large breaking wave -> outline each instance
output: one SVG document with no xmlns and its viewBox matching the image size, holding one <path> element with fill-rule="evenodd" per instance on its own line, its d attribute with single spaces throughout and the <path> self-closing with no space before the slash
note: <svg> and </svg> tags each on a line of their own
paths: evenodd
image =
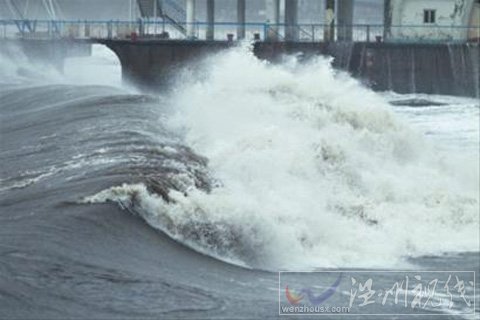
<svg viewBox="0 0 480 320">
<path fill-rule="evenodd" d="M 392 111 L 385 100 L 345 74 L 332 69 L 328 59 L 320 58 L 300 65 L 293 56 L 279 66 L 257 60 L 247 48 L 236 48 L 216 55 L 205 61 L 200 73 L 186 70 L 167 99 L 176 112 L 165 120 L 170 129 L 182 135 L 186 144 L 200 155 L 208 159 L 208 174 L 204 169 L 168 176 L 169 181 L 156 188 L 154 183 L 128 183 L 112 187 L 82 200 L 88 202 L 115 201 L 143 217 L 150 225 L 198 251 L 232 262 L 252 267 L 272 269 L 300 269 L 320 267 L 397 267 L 409 257 L 450 252 L 478 250 L 479 234 L 479 181 L 478 152 L 466 157 L 441 152 Z M 196 172 L 209 176 L 208 183 L 198 183 Z"/>
</svg>

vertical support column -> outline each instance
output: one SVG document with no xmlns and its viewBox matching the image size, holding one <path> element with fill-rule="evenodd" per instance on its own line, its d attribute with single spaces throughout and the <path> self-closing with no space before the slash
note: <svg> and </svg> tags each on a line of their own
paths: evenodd
<svg viewBox="0 0 480 320">
<path fill-rule="evenodd" d="M 298 0 L 285 0 L 285 41 L 297 41 L 299 33 L 298 20 Z"/>
<path fill-rule="evenodd" d="M 131 34 L 132 32 L 132 25 L 131 27 L 132 19 L 133 11 L 132 0 L 128 0 L 129 4 L 129 17 L 128 21 L 129 19 L 128 28 L 128 34 Z"/>
<path fill-rule="evenodd" d="M 158 13 L 157 0 L 152 0 L 153 2 L 153 8 L 154 28 L 154 35 L 158 34 L 157 33 L 157 27 Z"/>
<path fill-rule="evenodd" d="M 279 35 L 280 13 L 280 0 L 266 0 L 267 22 L 269 24 L 267 32 L 267 41 L 278 41 Z"/>
<path fill-rule="evenodd" d="M 137 22 L 138 26 L 138 32 L 140 37 L 143 37 L 145 34 L 145 29 L 143 19 L 139 18 L 138 18 Z"/>
<path fill-rule="evenodd" d="M 86 38 L 90 38 L 90 24 L 86 22 L 85 21 L 84 28 L 84 35 Z M 49 26 L 49 33 L 51 32 L 50 27 L 50 23 Z"/>
<path fill-rule="evenodd" d="M 325 22 L 324 37 L 324 41 L 334 41 L 335 39 L 335 0 L 326 0 Z"/>
<path fill-rule="evenodd" d="M 352 41 L 353 31 L 352 27 L 353 23 L 354 0 L 338 0 L 337 5 L 338 5 L 337 12 L 337 21 L 338 19 L 337 28 L 337 37 L 339 41 Z"/>
<path fill-rule="evenodd" d="M 215 25 L 214 27 L 215 21 L 215 0 L 207 0 L 206 4 L 207 6 L 207 23 L 206 40 L 214 40 L 214 35 L 215 29 L 214 31 Z"/>
<path fill-rule="evenodd" d="M 391 36 L 392 16 L 392 5 L 391 0 L 384 0 L 384 24 L 383 41 L 384 41 L 388 40 Z"/>
<path fill-rule="evenodd" d="M 246 0 L 237 0 L 237 40 L 240 40 L 245 39 L 245 32 L 246 12 Z"/>
<path fill-rule="evenodd" d="M 134 0 L 129 0 L 129 21 L 131 22 L 133 19 L 133 5 L 132 1 Z"/>
<path fill-rule="evenodd" d="M 191 38 L 189 39 L 195 38 L 195 0 L 186 0 L 186 24 L 187 38 Z"/>
<path fill-rule="evenodd" d="M 108 21 L 107 24 L 107 37 L 108 39 L 112 39 L 113 35 L 113 28 L 112 23 L 113 23 L 112 21 Z"/>
</svg>

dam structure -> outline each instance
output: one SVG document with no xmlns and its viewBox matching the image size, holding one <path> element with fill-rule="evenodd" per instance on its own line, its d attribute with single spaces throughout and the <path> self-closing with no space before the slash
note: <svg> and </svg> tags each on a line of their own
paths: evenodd
<svg viewBox="0 0 480 320">
<path fill-rule="evenodd" d="M 479 51 L 480 39 L 480 0 L 454 0 L 420 1 L 409 0 L 383 1 L 382 23 L 365 24 L 354 22 L 354 14 L 364 3 L 357 0 L 321 0 L 322 12 L 314 23 L 300 23 L 303 1 L 295 0 L 268 0 L 262 1 L 232 0 L 229 9 L 234 11 L 235 21 L 217 21 L 216 9 L 221 1 L 209 0 L 144 0 L 130 1 L 128 19 L 106 20 L 69 20 L 56 16 L 54 2 L 50 2 L 49 17 L 42 19 L 32 19 L 21 14 L 18 2 L 9 0 L 13 18 L 0 20 L 1 52 L 12 43 L 23 49 L 29 58 L 49 61 L 61 69 L 64 58 L 89 54 L 92 43 L 104 44 L 117 55 L 121 63 L 123 80 L 147 90 L 169 85 L 180 68 L 193 67 L 207 55 L 230 48 L 243 41 L 252 41 L 254 53 L 258 58 L 280 63 L 286 55 L 295 55 L 304 60 L 320 55 L 333 57 L 333 66 L 349 73 L 376 91 L 387 90 L 402 93 L 441 94 L 480 97 Z M 250 21 L 248 15 L 248 6 L 258 6 L 261 2 L 264 21 Z M 204 14 L 200 21 L 199 12 Z"/>
</svg>

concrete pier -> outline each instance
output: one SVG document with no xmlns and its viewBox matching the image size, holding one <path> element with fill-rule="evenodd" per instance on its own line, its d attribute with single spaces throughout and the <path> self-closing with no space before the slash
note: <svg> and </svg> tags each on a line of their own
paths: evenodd
<svg viewBox="0 0 480 320">
<path fill-rule="evenodd" d="M 167 86 L 173 83 L 180 68 L 190 68 L 194 69 L 203 58 L 214 53 L 231 47 L 232 42 L 224 41 L 170 40 L 145 41 L 113 40 L 103 40 L 99 42 L 104 44 L 112 50 L 118 57 L 122 66 L 122 77 L 125 82 L 147 91 Z"/>
<path fill-rule="evenodd" d="M 333 67 L 347 71 L 373 89 L 378 91 L 389 90 L 401 93 L 417 93 L 478 96 L 480 79 L 478 68 L 479 44 L 414 44 L 327 42 L 322 43 L 306 42 L 266 42 L 254 43 L 254 53 L 258 58 L 280 63 L 285 55 L 302 53 L 302 60 L 319 55 L 334 56 Z M 186 67 L 193 68 L 202 57 L 231 47 L 234 43 L 226 41 L 136 41 L 103 40 L 103 43 L 113 50 L 120 59 L 124 79 L 142 88 L 156 88 L 167 85 L 175 79 L 178 69 Z"/>
<path fill-rule="evenodd" d="M 333 56 L 333 67 L 346 71 L 374 90 L 382 91 L 389 90 L 401 93 L 416 93 L 439 94 L 480 97 L 480 43 L 425 44 L 380 42 L 320 42 L 268 41 L 256 41 L 252 52 L 259 58 L 274 63 L 281 63 L 286 55 L 295 55 L 303 61 L 319 55 Z M 197 70 L 203 58 L 236 45 L 233 41 L 165 40 L 98 40 L 94 42 L 106 45 L 117 55 L 120 61 L 124 80 L 142 89 L 157 91 L 174 83 L 180 69 L 187 68 Z M 5 40 L 0 48 L 0 53 L 8 55 L 18 55 L 17 48 L 21 49 L 28 58 L 43 64 L 50 64 L 59 70 L 63 69 L 63 63 L 66 58 L 76 56 L 84 56 L 90 54 L 91 42 L 78 40 L 61 40 L 57 39 L 45 40 L 25 39 L 23 40 Z"/>
</svg>

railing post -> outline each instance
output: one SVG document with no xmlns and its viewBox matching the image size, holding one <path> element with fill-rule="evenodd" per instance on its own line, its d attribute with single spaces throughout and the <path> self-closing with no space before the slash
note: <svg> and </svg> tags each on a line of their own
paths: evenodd
<svg viewBox="0 0 480 320">
<path fill-rule="evenodd" d="M 370 42 L 370 25 L 367 25 L 367 32 L 366 30 L 367 34 L 367 42 Z"/>
<path fill-rule="evenodd" d="M 109 21 L 107 23 L 107 37 L 108 39 L 112 39 L 112 23 L 113 22 Z"/>
<path fill-rule="evenodd" d="M 84 34 L 86 38 L 90 38 L 90 29 L 91 27 L 89 23 L 88 24 L 86 20 L 85 22 L 85 27 L 84 27 L 85 29 Z"/>
<path fill-rule="evenodd" d="M 25 35 L 25 22 L 26 21 L 22 20 L 20 26 L 21 24 L 21 33 L 23 39 Z"/>
<path fill-rule="evenodd" d="M 311 28 L 312 42 L 315 42 L 315 24 L 314 26 L 312 23 Z"/>
</svg>

